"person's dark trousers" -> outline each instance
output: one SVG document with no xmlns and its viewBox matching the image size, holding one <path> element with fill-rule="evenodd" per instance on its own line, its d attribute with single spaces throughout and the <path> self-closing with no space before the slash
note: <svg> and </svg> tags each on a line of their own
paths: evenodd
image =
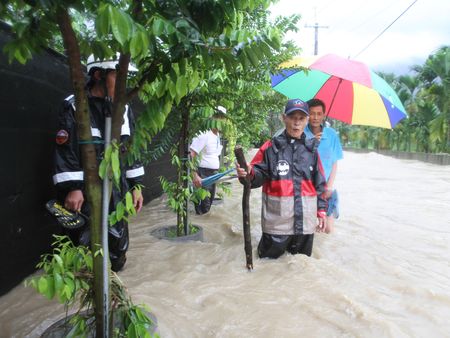
<svg viewBox="0 0 450 338">
<path fill-rule="evenodd" d="M 217 185 L 213 184 L 203 189 L 210 191 L 210 197 L 207 197 L 199 203 L 195 204 L 195 208 L 196 214 L 200 215 L 209 212 L 210 209 L 215 196 L 216 186 Z M 197 173 L 201 178 L 205 178 L 215 174 L 219 171 L 216 169 L 211 169 L 199 167 L 197 171 Z"/>
<path fill-rule="evenodd" d="M 117 272 L 121 270 L 125 264 L 126 260 L 126 255 L 129 245 L 129 240 L 128 223 L 122 221 L 109 228 L 108 235 L 109 253 L 112 271 Z M 81 245 L 90 248 L 90 227 L 87 225 L 79 229 L 70 230 L 64 228 L 64 232 L 76 246 Z"/>
<path fill-rule="evenodd" d="M 284 254 L 287 251 L 292 254 L 303 254 L 309 256 L 311 256 L 313 244 L 314 234 L 302 235 L 274 235 L 263 233 L 260 241 L 258 245 L 258 254 L 260 258 L 277 258 Z"/>
</svg>

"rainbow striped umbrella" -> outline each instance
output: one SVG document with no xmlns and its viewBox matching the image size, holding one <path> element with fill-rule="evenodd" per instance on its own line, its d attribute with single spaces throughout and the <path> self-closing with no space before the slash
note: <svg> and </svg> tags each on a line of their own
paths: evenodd
<svg viewBox="0 0 450 338">
<path fill-rule="evenodd" d="M 298 98 L 306 101 L 312 98 L 319 98 L 325 102 L 328 112 L 328 116 L 349 124 L 364 125 L 388 128 L 393 128 L 401 120 L 407 116 L 405 109 L 394 90 L 379 76 L 372 71 L 364 64 L 360 62 L 343 58 L 332 54 L 305 58 L 296 58 L 281 65 L 282 71 L 278 74 L 272 76 L 272 88 L 290 98 Z"/>
</svg>

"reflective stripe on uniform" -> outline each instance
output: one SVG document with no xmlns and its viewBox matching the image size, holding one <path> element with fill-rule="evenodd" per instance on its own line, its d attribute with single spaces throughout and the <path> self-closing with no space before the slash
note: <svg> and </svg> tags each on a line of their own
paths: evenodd
<svg viewBox="0 0 450 338">
<path fill-rule="evenodd" d="M 93 137 L 97 137 L 101 138 L 102 136 L 100 130 L 97 128 L 95 128 L 91 127 L 91 134 Z"/>
<path fill-rule="evenodd" d="M 130 124 L 129 121 L 128 114 L 129 106 L 125 104 L 125 109 L 123 117 L 124 121 L 121 127 L 121 135 L 126 135 L 131 136 Z M 98 128 L 95 128 L 91 126 L 91 133 L 93 137 L 97 137 L 101 138 L 102 137 L 101 132 Z M 74 95 L 71 95 L 64 99 L 69 102 L 74 98 Z M 72 107 L 75 112 L 76 109 L 75 104 L 71 103 Z"/>
<path fill-rule="evenodd" d="M 72 95 L 69 96 L 65 98 L 65 102 L 66 101 L 70 102 L 74 97 L 73 93 Z M 72 102 L 71 105 L 74 111 L 76 111 L 76 108 L 74 102 Z"/>
<path fill-rule="evenodd" d="M 134 169 L 131 169 L 126 171 L 126 178 L 133 178 L 144 175 L 144 169 L 142 166 Z"/>
<path fill-rule="evenodd" d="M 128 105 L 125 105 L 125 111 L 123 117 L 124 121 L 121 128 L 121 135 L 131 135 L 130 127 L 129 123 L 128 112 Z"/>
<path fill-rule="evenodd" d="M 53 180 L 54 184 L 56 184 L 68 181 L 83 181 L 84 177 L 84 175 L 83 171 L 78 171 L 74 172 L 64 172 L 56 174 L 53 176 Z"/>
</svg>

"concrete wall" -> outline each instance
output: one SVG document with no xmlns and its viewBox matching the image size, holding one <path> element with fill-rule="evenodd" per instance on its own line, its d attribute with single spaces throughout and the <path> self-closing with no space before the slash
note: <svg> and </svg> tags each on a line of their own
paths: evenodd
<svg viewBox="0 0 450 338">
<path fill-rule="evenodd" d="M 345 150 L 354 152 L 361 153 L 375 152 L 380 154 L 397 158 L 402 159 L 417 160 L 430 163 L 442 165 L 450 165 L 450 154 L 440 153 L 442 154 L 430 153 L 426 153 L 406 152 L 387 150 L 374 150 L 366 149 L 350 148 L 346 147 Z"/>
</svg>

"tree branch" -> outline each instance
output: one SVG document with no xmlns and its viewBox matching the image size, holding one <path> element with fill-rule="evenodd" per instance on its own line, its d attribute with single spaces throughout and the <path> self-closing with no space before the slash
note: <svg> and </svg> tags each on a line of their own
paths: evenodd
<svg viewBox="0 0 450 338">
<path fill-rule="evenodd" d="M 135 87 L 130 90 L 127 95 L 127 101 L 131 101 L 138 93 L 142 88 L 145 83 L 154 81 L 156 78 L 158 74 L 158 69 L 160 64 L 161 64 L 160 60 L 153 60 L 149 67 L 144 71 L 142 76 Z"/>
<path fill-rule="evenodd" d="M 127 102 L 126 83 L 127 81 L 128 69 L 130 61 L 130 54 L 121 54 L 119 60 L 119 68 L 117 71 L 115 87 L 113 107 L 112 116 L 112 134 L 111 140 L 115 139 L 120 141 L 120 137 L 121 127 L 123 123 L 123 114 L 125 105 Z"/>
</svg>

